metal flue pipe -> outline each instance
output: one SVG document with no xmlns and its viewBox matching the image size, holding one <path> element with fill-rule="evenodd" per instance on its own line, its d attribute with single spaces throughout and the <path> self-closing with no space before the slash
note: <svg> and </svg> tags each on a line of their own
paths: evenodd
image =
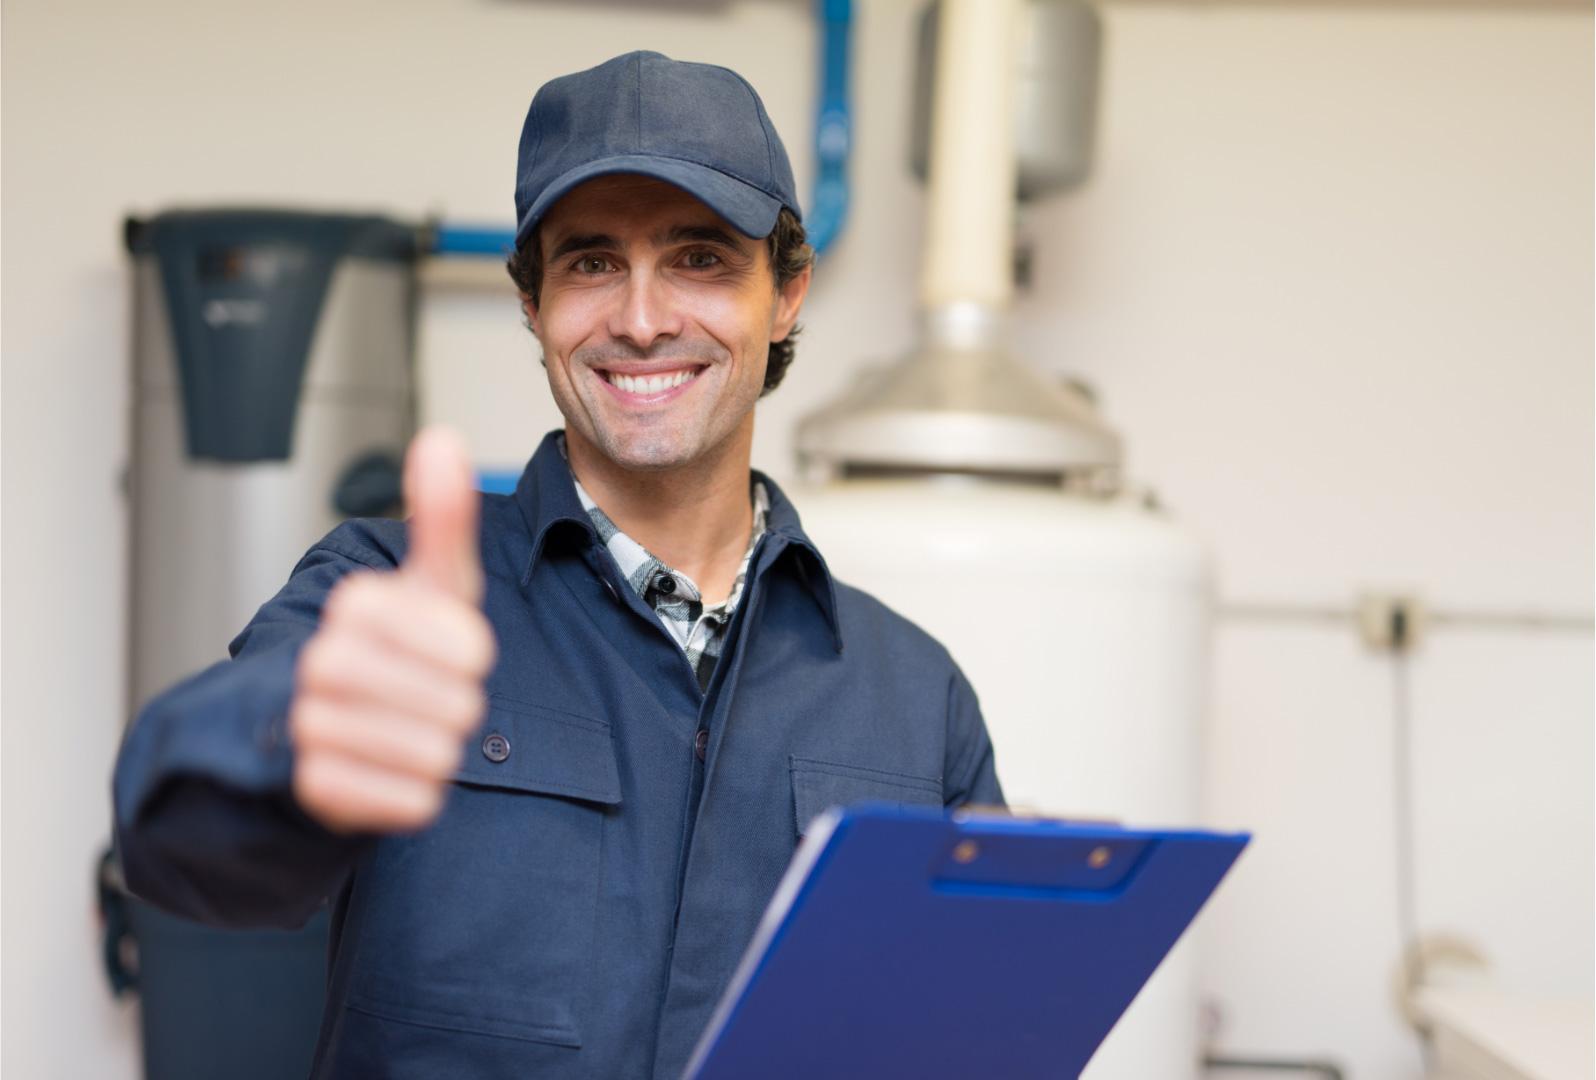
<svg viewBox="0 0 1596 1080">
<path fill-rule="evenodd" d="M 921 309 L 932 315 L 953 307 L 976 305 L 995 316 L 1006 312 L 1012 300 L 1013 246 L 1017 160 L 1015 152 L 1015 63 L 1019 45 L 1021 0 L 941 0 L 928 186 L 925 253 L 920 283 Z"/>
</svg>

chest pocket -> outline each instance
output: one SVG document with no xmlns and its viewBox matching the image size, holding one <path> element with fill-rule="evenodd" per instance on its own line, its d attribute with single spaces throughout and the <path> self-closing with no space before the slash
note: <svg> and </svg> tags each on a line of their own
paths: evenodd
<svg viewBox="0 0 1596 1080">
<path fill-rule="evenodd" d="M 619 805 L 621 793 L 610 728 L 606 721 L 494 697 L 481 737 L 468 751 L 454 779 L 466 785 L 567 797 L 603 805 Z"/>
<path fill-rule="evenodd" d="M 444 811 L 432 827 L 412 836 L 386 838 L 357 880 L 363 926 L 349 998 L 350 1009 L 364 1017 L 408 1024 L 406 1039 L 426 1038 L 421 1027 L 442 1039 L 465 1032 L 547 1044 L 543 1054 L 581 1045 L 581 1013 L 590 993 L 604 823 L 621 803 L 620 781 L 608 722 L 493 696 L 484 726 L 469 745 Z"/>
<path fill-rule="evenodd" d="M 863 801 L 886 802 L 901 806 L 943 806 L 942 779 L 923 777 L 873 768 L 829 762 L 793 756 L 791 766 L 796 831 L 799 836 L 804 835 L 814 818 L 832 806 L 846 806 Z"/>
</svg>

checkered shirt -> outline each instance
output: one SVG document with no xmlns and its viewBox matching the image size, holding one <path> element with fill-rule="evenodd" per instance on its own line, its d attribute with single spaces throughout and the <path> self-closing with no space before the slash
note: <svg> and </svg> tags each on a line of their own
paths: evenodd
<svg viewBox="0 0 1596 1080">
<path fill-rule="evenodd" d="M 598 506 L 572 474 L 577 493 L 598 534 L 632 588 L 654 610 L 673 639 L 681 646 L 699 681 L 701 689 L 706 689 L 724 644 L 727 629 L 741 597 L 754 548 L 765 529 L 769 500 L 764 484 L 757 482 L 752 485 L 753 523 L 750 538 L 728 598 L 720 604 L 704 605 L 698 586 L 691 579 L 669 567 L 620 530 Z"/>
</svg>

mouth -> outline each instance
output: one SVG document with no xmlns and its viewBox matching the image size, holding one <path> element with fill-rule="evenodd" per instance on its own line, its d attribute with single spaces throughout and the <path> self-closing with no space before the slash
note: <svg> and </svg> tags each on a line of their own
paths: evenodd
<svg viewBox="0 0 1596 1080">
<path fill-rule="evenodd" d="M 689 365 L 681 368 L 643 373 L 628 373 L 606 369 L 594 369 L 609 390 L 624 401 L 641 404 L 666 401 L 686 391 L 707 365 Z"/>
</svg>

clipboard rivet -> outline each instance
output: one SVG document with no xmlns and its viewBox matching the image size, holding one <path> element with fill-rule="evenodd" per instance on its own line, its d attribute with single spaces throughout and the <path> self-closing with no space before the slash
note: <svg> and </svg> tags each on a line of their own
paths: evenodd
<svg viewBox="0 0 1596 1080">
<path fill-rule="evenodd" d="M 952 851 L 952 856 L 955 861 L 962 864 L 968 864 L 976 858 L 979 852 L 979 846 L 972 840 L 966 839 L 958 843 Z"/>
<path fill-rule="evenodd" d="M 1106 846 L 1098 846 L 1089 853 L 1087 861 L 1090 868 L 1095 869 L 1102 869 L 1111 861 L 1111 850 Z"/>
</svg>

